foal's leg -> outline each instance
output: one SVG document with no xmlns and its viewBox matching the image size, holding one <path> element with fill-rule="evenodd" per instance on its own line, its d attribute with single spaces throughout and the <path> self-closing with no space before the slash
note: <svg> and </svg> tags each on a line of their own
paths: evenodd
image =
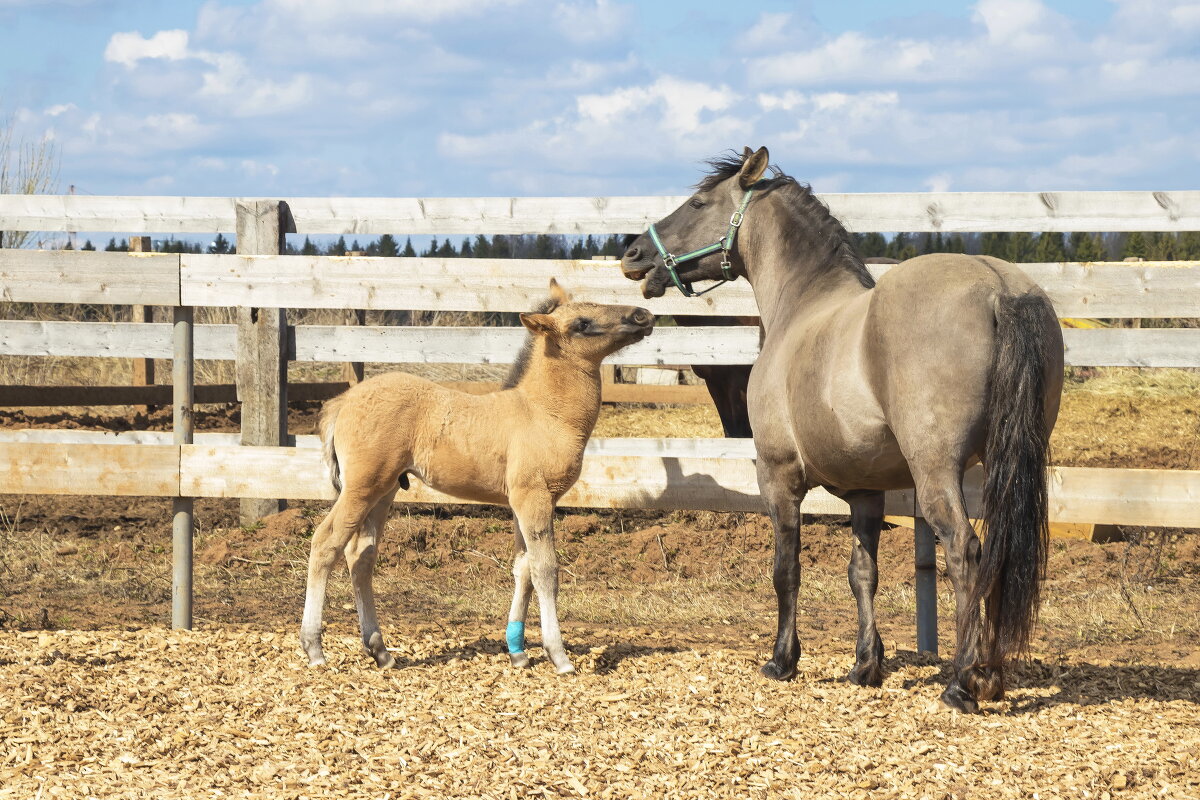
<svg viewBox="0 0 1200 800">
<path fill-rule="evenodd" d="M 799 560 L 801 515 L 800 506 L 805 491 L 799 487 L 796 470 L 769 465 L 760 455 L 757 468 L 761 495 L 765 500 L 775 533 L 773 584 L 777 595 L 778 611 L 777 635 L 772 657 L 761 669 L 763 675 L 774 680 L 788 680 L 794 677 L 800 652 L 800 645 L 796 627 L 798 589 L 800 584 L 800 567 Z"/>
<path fill-rule="evenodd" d="M 392 667 L 396 663 L 394 658 L 387 650 L 378 624 L 372 578 L 377 556 L 378 542 L 382 535 L 394 496 L 393 492 L 377 502 L 368 515 L 359 533 L 346 544 L 344 551 L 352 582 L 363 644 L 366 651 L 380 667 Z"/>
<path fill-rule="evenodd" d="M 317 666 L 325 663 L 321 642 L 323 608 L 328 579 L 339 555 L 364 523 L 375 502 L 375 498 L 365 498 L 343 491 L 324 521 L 318 527 L 311 542 L 304 612 L 300 635 L 301 645 L 309 658 L 310 666 Z"/>
<path fill-rule="evenodd" d="M 522 492 L 514 491 L 511 502 L 528 549 L 527 557 L 531 581 L 538 595 L 543 646 L 559 674 L 575 672 L 565 650 L 560 630 L 557 611 L 558 569 L 553 528 L 553 499 L 545 489 Z"/>
<path fill-rule="evenodd" d="M 514 667 L 525 667 L 529 665 L 529 658 L 525 651 L 525 626 L 529 603 L 533 587 L 528 551 L 519 518 L 514 518 L 514 554 L 513 572 L 515 588 L 506 631 L 506 640 L 511 662 Z"/>
<path fill-rule="evenodd" d="M 970 601 L 976 579 L 981 549 L 979 539 L 968 518 L 962 493 L 962 469 L 951 467 L 914 474 L 922 512 L 944 547 L 948 572 L 955 592 L 957 649 L 953 663 L 954 675 L 941 696 L 942 703 L 964 712 L 978 711 L 977 701 L 994 699 L 1003 693 L 998 672 L 978 665 L 981 648 L 981 617 L 979 605 Z"/>
<path fill-rule="evenodd" d="M 862 686 L 880 686 L 883 679 L 882 661 L 883 657 L 882 641 L 877 629 L 873 604 L 878 582 L 877 555 L 884 510 L 884 494 L 880 491 L 847 497 L 851 510 L 851 525 L 854 537 L 853 549 L 848 569 L 849 584 L 857 602 L 858 618 L 858 629 L 856 649 L 856 662 L 848 677 L 851 683 Z"/>
</svg>

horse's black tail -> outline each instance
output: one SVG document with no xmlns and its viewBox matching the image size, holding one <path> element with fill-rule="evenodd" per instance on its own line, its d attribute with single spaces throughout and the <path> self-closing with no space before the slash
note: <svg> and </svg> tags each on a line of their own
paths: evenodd
<svg viewBox="0 0 1200 800">
<path fill-rule="evenodd" d="M 1000 676 L 1007 657 L 1019 657 L 1026 650 L 1038 615 L 1041 585 L 1044 580 L 1048 546 L 1048 505 L 1046 475 L 1049 453 L 1049 433 L 1044 404 L 1048 340 L 1044 333 L 1048 319 L 1058 321 L 1049 300 L 1041 293 L 999 297 L 996 304 L 997 350 L 989 390 L 982 511 L 986 531 L 974 594 L 975 607 L 982 599 L 986 610 L 982 660 Z"/>
</svg>

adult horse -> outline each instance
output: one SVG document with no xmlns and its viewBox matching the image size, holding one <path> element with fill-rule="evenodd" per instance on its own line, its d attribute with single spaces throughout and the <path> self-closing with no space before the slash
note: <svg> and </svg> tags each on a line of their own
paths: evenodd
<svg viewBox="0 0 1200 800">
<path fill-rule="evenodd" d="M 1046 561 L 1048 437 L 1058 414 L 1064 350 L 1057 318 L 1048 297 L 1017 267 L 995 258 L 942 253 L 912 259 L 891 269 L 876 283 L 852 248 L 848 233 L 807 187 L 780 173 L 763 181 L 770 157 L 766 148 L 710 162 L 713 169 L 687 202 L 630 244 L 621 261 L 625 276 L 641 281 L 644 297 L 660 297 L 672 283 L 690 295 L 692 281 L 745 278 L 752 284 L 766 334 L 747 389 L 760 489 L 775 529 L 774 585 L 778 600 L 778 630 L 772 658 L 761 670 L 769 679 L 793 678 L 800 649 L 796 628 L 801 502 L 807 491 L 819 485 L 849 502 L 854 544 L 848 573 L 859 614 L 856 661 L 848 680 L 861 686 L 881 684 L 883 648 L 874 617 L 878 544 L 886 490 L 915 487 L 920 506 L 942 543 L 955 594 L 958 647 L 942 702 L 965 712 L 1003 694 L 1005 661 L 1026 649 L 1036 617 Z M 961 487 L 965 469 L 981 459 L 986 468 L 982 507 L 986 533 L 982 546 L 968 516 Z"/>
</svg>

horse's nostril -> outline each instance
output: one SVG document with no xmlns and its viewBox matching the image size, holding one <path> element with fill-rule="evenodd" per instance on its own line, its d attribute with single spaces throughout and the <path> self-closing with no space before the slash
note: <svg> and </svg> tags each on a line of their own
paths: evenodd
<svg viewBox="0 0 1200 800">
<path fill-rule="evenodd" d="M 654 319 L 653 314 L 647 310 L 642 308 L 637 308 L 630 317 L 635 324 L 642 325 L 646 325 L 652 323 Z"/>
<path fill-rule="evenodd" d="M 631 247 L 625 251 L 623 259 L 629 261 L 635 261 L 639 259 L 641 255 L 640 247 Z"/>
</svg>

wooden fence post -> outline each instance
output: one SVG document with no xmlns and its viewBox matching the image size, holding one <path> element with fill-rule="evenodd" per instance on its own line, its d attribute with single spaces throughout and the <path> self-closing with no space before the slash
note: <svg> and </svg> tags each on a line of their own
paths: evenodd
<svg viewBox="0 0 1200 800">
<path fill-rule="evenodd" d="M 193 413 L 194 387 L 193 308 L 179 306 L 174 309 L 172 380 L 173 384 L 173 440 L 176 445 L 188 445 L 193 443 L 194 420 Z M 193 554 L 194 498 L 177 496 L 173 499 L 172 572 L 172 628 L 191 629 L 193 624 Z"/>
<path fill-rule="evenodd" d="M 135 358 L 133 364 L 132 386 L 153 386 L 155 382 L 154 365 L 154 360 L 147 358 Z M 153 323 L 153 306 L 139 305 L 132 305 L 131 321 L 137 323 Z M 129 252 L 152 252 L 152 241 L 150 236 L 133 236 L 128 239 Z M 148 414 L 156 407 L 147 405 L 142 407 L 143 411 Z"/>
<path fill-rule="evenodd" d="M 920 514 L 920 509 L 914 501 L 915 598 L 916 604 L 917 652 L 928 652 L 936 655 L 938 651 L 937 611 L 936 552 L 936 542 L 933 529 Z"/>
<path fill-rule="evenodd" d="M 270 308 L 238 308 L 236 378 L 241 410 L 241 445 L 284 446 L 289 444 L 287 426 L 287 327 L 285 310 Z M 277 201 L 261 200 L 238 200 L 236 204 L 236 246 L 238 255 L 276 255 L 283 251 L 285 234 L 288 230 L 286 205 Z M 240 509 L 241 525 L 252 525 L 264 516 L 280 511 L 287 505 L 281 499 L 256 499 L 242 498 Z"/>
</svg>

